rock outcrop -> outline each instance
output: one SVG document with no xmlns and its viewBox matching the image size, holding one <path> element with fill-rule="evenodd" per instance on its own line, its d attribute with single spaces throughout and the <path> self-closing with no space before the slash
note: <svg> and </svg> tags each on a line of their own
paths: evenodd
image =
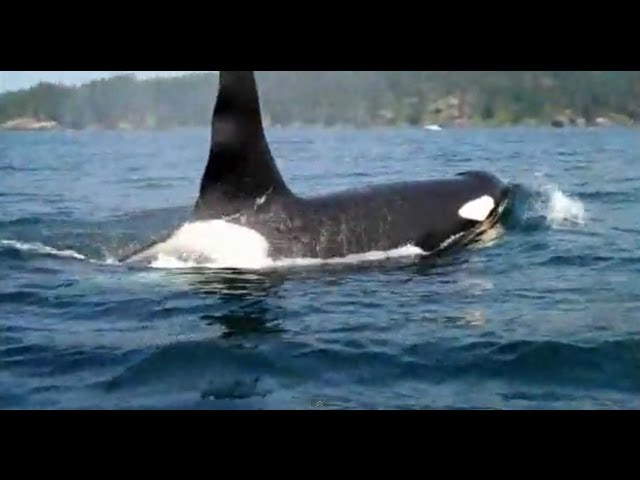
<svg viewBox="0 0 640 480">
<path fill-rule="evenodd" d="M 11 120 L 4 123 L 0 124 L 0 129 L 4 130 L 33 131 L 51 130 L 59 128 L 59 123 L 49 120 L 44 120 L 27 117 L 22 117 Z"/>
</svg>

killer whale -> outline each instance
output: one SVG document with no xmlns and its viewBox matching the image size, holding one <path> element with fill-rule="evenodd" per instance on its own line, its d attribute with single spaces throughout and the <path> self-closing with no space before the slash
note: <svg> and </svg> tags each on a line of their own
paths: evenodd
<svg viewBox="0 0 640 480">
<path fill-rule="evenodd" d="M 276 165 L 263 126 L 259 94 L 254 71 L 220 71 L 218 92 L 211 123 L 211 141 L 208 159 L 200 185 L 199 195 L 192 213 L 191 222 L 221 221 L 248 230 L 262 238 L 270 258 L 304 258 L 327 259 L 374 251 L 386 251 L 407 246 L 416 246 L 426 253 L 440 252 L 467 245 L 496 225 L 509 197 L 510 188 L 491 173 L 476 171 L 461 172 L 451 178 L 381 184 L 308 198 L 297 195 L 289 188 Z M 138 250 L 121 259 L 125 262 L 148 259 L 162 251 L 162 246 L 171 240 L 171 236 Z"/>
</svg>

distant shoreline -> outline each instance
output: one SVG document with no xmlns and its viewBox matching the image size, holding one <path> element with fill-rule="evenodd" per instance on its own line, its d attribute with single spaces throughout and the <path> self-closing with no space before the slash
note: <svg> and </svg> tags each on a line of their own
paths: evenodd
<svg viewBox="0 0 640 480">
<path fill-rule="evenodd" d="M 464 125 L 442 126 L 438 130 L 427 125 L 423 126 L 406 124 L 391 124 L 383 125 L 377 124 L 363 125 L 341 124 L 332 126 L 312 123 L 296 123 L 284 125 L 269 125 L 265 127 L 270 130 L 316 129 L 321 130 L 337 130 L 341 129 L 360 130 L 371 130 L 380 129 L 384 130 L 403 129 L 424 130 L 425 134 L 436 135 L 442 131 L 456 131 L 476 129 L 496 129 L 521 128 L 569 130 L 590 130 L 612 128 L 639 128 L 640 124 L 636 123 L 619 123 L 609 122 L 601 124 L 593 124 L 561 125 L 544 122 L 529 122 L 505 124 L 495 124 L 479 122 L 471 122 Z M 37 132 L 41 133 L 54 132 L 165 132 L 194 129 L 207 129 L 209 125 L 195 125 L 156 127 L 135 126 L 127 124 L 122 126 L 110 127 L 99 125 L 95 125 L 79 128 L 70 128 L 49 120 L 42 120 L 19 118 L 0 124 L 0 132 Z"/>
</svg>

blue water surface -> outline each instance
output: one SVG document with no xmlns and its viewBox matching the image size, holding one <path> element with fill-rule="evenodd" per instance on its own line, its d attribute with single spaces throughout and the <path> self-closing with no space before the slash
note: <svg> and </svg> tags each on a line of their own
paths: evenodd
<svg viewBox="0 0 640 480">
<path fill-rule="evenodd" d="M 505 216 L 502 235 L 485 245 L 433 261 L 402 258 L 371 262 L 258 271 L 171 270 L 122 266 L 113 261 L 121 252 L 160 236 L 185 221 L 195 200 L 208 149 L 209 129 L 178 130 L 165 132 L 0 132 L 0 409 L 638 409 L 640 403 L 640 132 L 636 129 L 463 129 L 429 132 L 416 129 L 272 129 L 267 133 L 283 174 L 296 193 L 310 195 L 381 182 L 447 177 L 464 170 L 487 170 L 518 186 L 515 202 Z"/>
</svg>

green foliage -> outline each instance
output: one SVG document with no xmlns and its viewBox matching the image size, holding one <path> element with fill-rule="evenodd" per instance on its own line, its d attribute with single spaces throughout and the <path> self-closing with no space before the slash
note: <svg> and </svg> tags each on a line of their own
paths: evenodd
<svg viewBox="0 0 640 480">
<path fill-rule="evenodd" d="M 258 72 L 264 116 L 273 123 L 284 125 L 299 123 L 331 125 L 346 124 L 361 126 L 376 124 L 405 124 L 418 125 L 428 122 L 448 123 L 461 120 L 490 125 L 506 125 L 519 123 L 548 122 L 557 115 L 571 115 L 591 123 L 600 116 L 640 122 L 640 72 Z M 73 87 L 42 83 L 29 89 L 0 95 L 0 123 L 20 117 L 31 117 L 43 120 L 52 120 L 67 128 L 79 129 L 95 126 L 106 128 L 162 128 L 209 125 L 217 87 L 217 76 L 212 73 L 140 81 L 129 74 Z"/>
</svg>

